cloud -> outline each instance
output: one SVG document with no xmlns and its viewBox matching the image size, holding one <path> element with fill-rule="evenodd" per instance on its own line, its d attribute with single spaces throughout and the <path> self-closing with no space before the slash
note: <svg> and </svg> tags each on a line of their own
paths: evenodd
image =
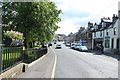
<svg viewBox="0 0 120 80">
<path fill-rule="evenodd" d="M 106 17 L 112 17 L 113 14 L 117 14 L 118 8 L 118 1 L 120 0 L 55 0 L 57 5 L 58 9 L 61 9 L 63 11 L 63 15 L 61 15 L 62 20 L 61 23 L 57 24 L 61 27 L 56 33 L 63 33 L 67 34 L 71 32 L 73 32 L 73 33 L 78 31 L 79 27 L 83 26 L 87 26 L 87 23 L 90 21 L 94 22 L 98 22 L 100 19 L 101 18 L 105 16 Z"/>
<path fill-rule="evenodd" d="M 70 10 L 69 11 L 65 11 L 63 14 L 63 17 L 67 19 L 70 18 L 82 18 L 90 16 L 90 13 L 89 13 L 82 11 Z"/>
<path fill-rule="evenodd" d="M 77 31 L 77 27 L 76 29 L 77 25 L 74 25 L 73 21 L 71 20 L 67 20 L 63 22 L 58 24 L 58 26 L 62 27 L 55 33 L 60 33 L 64 32 L 68 34 L 68 33 L 72 32 L 76 32 Z"/>
</svg>

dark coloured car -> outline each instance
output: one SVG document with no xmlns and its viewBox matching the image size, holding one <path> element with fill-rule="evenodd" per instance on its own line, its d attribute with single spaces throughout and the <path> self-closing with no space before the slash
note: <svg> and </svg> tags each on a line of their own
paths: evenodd
<svg viewBox="0 0 120 80">
<path fill-rule="evenodd" d="M 48 47 L 52 46 L 52 43 L 50 43 L 49 42 Z"/>
</svg>

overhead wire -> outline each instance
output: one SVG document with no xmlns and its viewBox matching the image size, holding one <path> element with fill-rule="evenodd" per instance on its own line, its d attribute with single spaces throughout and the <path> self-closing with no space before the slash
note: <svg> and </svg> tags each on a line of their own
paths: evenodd
<svg viewBox="0 0 120 80">
<path fill-rule="evenodd" d="M 110 4 L 97 15 L 93 18 L 88 21 L 92 21 L 99 17 L 106 11 L 114 5 L 116 4 L 114 3 L 118 1 L 119 2 L 118 0 L 115 0 Z"/>
</svg>

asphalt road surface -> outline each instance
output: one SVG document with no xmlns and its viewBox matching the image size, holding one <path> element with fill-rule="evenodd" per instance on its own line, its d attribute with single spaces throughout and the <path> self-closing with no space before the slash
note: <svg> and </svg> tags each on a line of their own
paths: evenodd
<svg viewBox="0 0 120 80">
<path fill-rule="evenodd" d="M 89 52 L 82 52 L 75 50 L 69 48 L 71 47 L 67 47 L 62 43 L 61 42 L 62 46 L 62 49 L 55 49 L 55 45 L 53 45 L 53 49 L 54 49 L 57 55 L 57 61 L 55 73 L 55 78 L 118 78 L 118 60 L 115 58 L 104 55 L 99 55 Z"/>
</svg>

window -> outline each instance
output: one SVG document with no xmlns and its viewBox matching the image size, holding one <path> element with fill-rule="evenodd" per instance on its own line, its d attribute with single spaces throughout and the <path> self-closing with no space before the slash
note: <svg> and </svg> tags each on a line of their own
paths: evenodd
<svg viewBox="0 0 120 80">
<path fill-rule="evenodd" d="M 92 38 L 92 34 L 90 32 L 89 34 L 89 38 Z"/>
<path fill-rule="evenodd" d="M 117 48 L 118 50 L 120 47 L 120 39 L 117 39 L 117 44 L 116 42 Z"/>
<path fill-rule="evenodd" d="M 105 48 L 109 48 L 109 39 L 106 39 L 105 42 Z"/>
<path fill-rule="evenodd" d="M 100 31 L 100 37 L 102 37 L 102 31 Z"/>
<path fill-rule="evenodd" d="M 114 48 L 114 37 L 111 41 L 111 48 Z"/>
<path fill-rule="evenodd" d="M 107 29 L 106 32 L 107 37 L 109 34 L 107 33 L 109 33 Z"/>
<path fill-rule="evenodd" d="M 94 37 L 96 37 L 96 31 L 94 34 Z"/>
<path fill-rule="evenodd" d="M 114 31 L 114 35 L 116 35 L 116 29 L 115 27 L 113 33 Z"/>
</svg>

